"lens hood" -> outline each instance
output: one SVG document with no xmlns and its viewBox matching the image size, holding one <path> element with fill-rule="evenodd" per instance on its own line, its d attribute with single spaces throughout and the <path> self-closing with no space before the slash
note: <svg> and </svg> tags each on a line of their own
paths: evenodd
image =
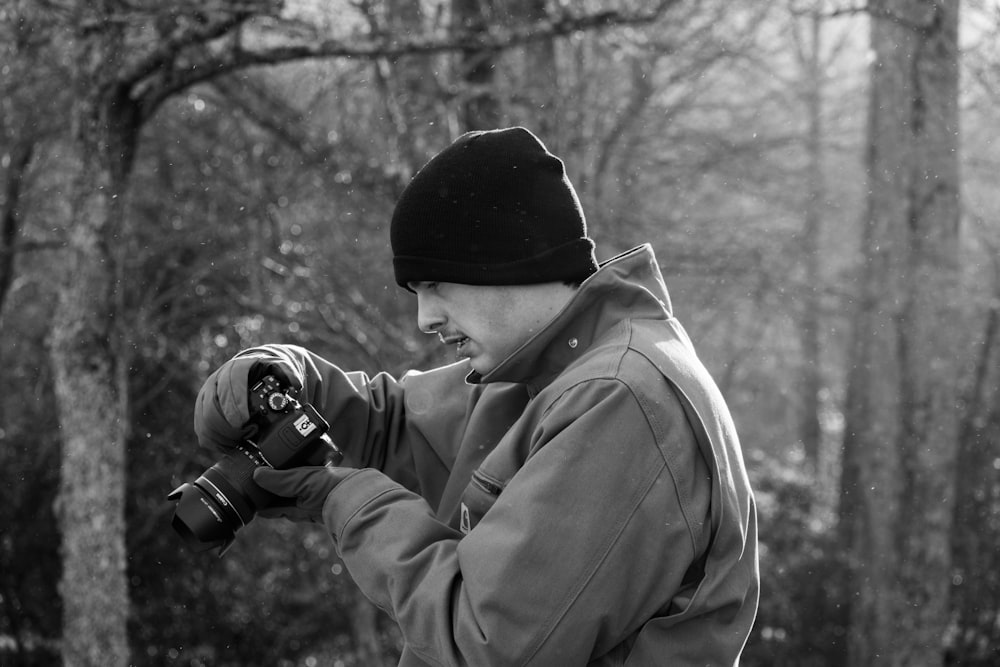
<svg viewBox="0 0 1000 667">
<path fill-rule="evenodd" d="M 171 525 L 193 551 L 200 552 L 218 548 L 220 557 L 235 540 L 236 530 L 244 525 L 236 512 L 227 510 L 232 505 L 221 505 L 215 501 L 211 495 L 197 483 L 185 483 L 168 495 L 168 500 L 178 501 Z"/>
</svg>

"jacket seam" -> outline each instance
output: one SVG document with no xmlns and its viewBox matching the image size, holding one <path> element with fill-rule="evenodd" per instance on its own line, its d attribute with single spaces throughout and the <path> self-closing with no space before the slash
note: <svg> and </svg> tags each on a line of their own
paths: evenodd
<svg viewBox="0 0 1000 667">
<path fill-rule="evenodd" d="M 682 488 L 678 481 L 676 466 L 670 455 L 674 451 L 667 446 L 665 429 L 656 412 L 629 384 L 625 382 L 650 425 L 660 455 L 671 478 L 678 503 L 691 541 L 692 557 L 697 559 L 699 552 L 699 546 L 693 523 L 692 510 L 693 501 L 688 495 L 682 492 Z M 619 372 L 628 353 L 636 355 L 645 363 L 651 366 L 655 376 L 662 378 L 672 399 L 680 410 L 683 420 L 690 432 L 697 456 L 701 456 L 697 435 L 694 425 L 690 424 L 682 403 L 686 398 L 680 395 L 679 390 L 670 378 L 665 376 L 648 357 L 647 353 L 634 344 L 632 320 L 625 320 L 626 342 L 624 349 L 619 356 L 618 367 Z"/>
<path fill-rule="evenodd" d="M 579 585 L 565 595 L 561 603 L 543 624 L 544 632 L 539 633 L 537 641 L 531 648 L 522 664 L 527 665 L 541 649 L 551 636 L 559 621 L 567 616 L 568 612 L 600 570 L 601 566 L 612 552 L 654 486 L 663 469 L 667 467 L 661 451 L 659 455 L 662 465 L 649 468 L 646 484 L 637 484 L 635 493 L 627 511 L 618 523 L 618 527 L 607 541 L 603 549 L 597 550 L 583 570 L 586 574 L 580 581 Z M 614 372 L 603 375 L 592 375 L 574 382 L 560 391 L 559 395 L 552 400 L 542 415 L 542 420 L 548 415 L 568 392 L 581 385 L 596 381 L 612 382 L 626 389 L 642 410 L 647 419 L 647 426 L 655 440 L 656 433 L 648 421 L 647 412 L 639 401 L 631 387 Z M 619 363 L 611 363 L 610 367 L 617 368 Z M 656 441 L 653 445 L 657 449 L 661 449 Z M 684 519 L 687 524 L 689 519 L 685 513 Z"/>
<path fill-rule="evenodd" d="M 664 466 L 670 475 L 678 502 L 678 506 L 682 514 L 691 542 L 692 553 L 697 556 L 699 549 L 692 521 L 691 500 L 686 493 L 682 493 L 682 488 L 678 481 L 678 476 L 676 470 L 676 461 L 671 460 L 672 450 L 665 441 L 665 430 L 660 420 L 647 402 L 633 391 L 633 395 L 636 401 L 640 406 L 654 436 L 660 456 L 664 462 Z M 693 427 L 688 424 L 686 415 L 682 414 L 685 426 L 691 431 L 697 455 L 700 456 L 696 439 L 694 436 Z M 673 394 L 673 400 L 680 401 L 671 387 L 669 391 Z"/>
<path fill-rule="evenodd" d="M 600 570 L 601 564 L 605 562 L 620 540 L 622 535 L 631 523 L 636 513 L 654 485 L 662 467 L 650 471 L 648 478 L 635 498 L 617 529 L 609 539 L 603 549 L 594 555 L 585 571 L 586 575 L 575 589 L 568 593 L 558 608 L 560 610 L 551 615 L 544 626 L 546 631 L 539 634 L 538 640 L 526 655 L 525 661 L 521 664 L 527 665 L 541 649 L 551 636 L 559 621 L 567 616 L 568 612 Z"/>
</svg>

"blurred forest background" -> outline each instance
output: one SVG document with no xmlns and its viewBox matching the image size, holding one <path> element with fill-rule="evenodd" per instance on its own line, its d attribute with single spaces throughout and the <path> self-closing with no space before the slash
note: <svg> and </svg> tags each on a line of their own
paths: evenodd
<svg viewBox="0 0 1000 667">
<path fill-rule="evenodd" d="M 953 1 L 689 0 L 0 0 L 0 366 L 6 388 L 0 396 L 0 665 L 394 665 L 399 638 L 391 622 L 359 596 L 323 533 L 283 522 L 254 521 L 223 559 L 188 552 L 169 525 L 173 510 L 165 495 L 215 462 L 215 454 L 197 448 L 191 428 L 193 398 L 207 374 L 241 348 L 265 342 L 299 343 L 350 369 L 401 371 L 445 362 L 440 347 L 415 329 L 415 304 L 392 280 L 387 226 L 395 198 L 417 167 L 465 130 L 522 124 L 566 160 L 602 259 L 646 241 L 656 249 L 677 312 L 733 408 L 759 503 L 762 583 L 760 614 L 743 659 L 747 666 L 1000 664 L 1000 158 L 1000 4 L 986 0 Z"/>
</svg>

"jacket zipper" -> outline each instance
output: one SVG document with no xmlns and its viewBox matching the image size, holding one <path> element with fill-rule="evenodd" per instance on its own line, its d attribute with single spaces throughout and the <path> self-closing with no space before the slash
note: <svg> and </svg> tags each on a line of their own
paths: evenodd
<svg viewBox="0 0 1000 667">
<path fill-rule="evenodd" d="M 472 481 L 484 490 L 494 496 L 499 496 L 503 489 L 503 486 L 488 477 L 484 474 L 477 470 L 473 472 Z"/>
</svg>

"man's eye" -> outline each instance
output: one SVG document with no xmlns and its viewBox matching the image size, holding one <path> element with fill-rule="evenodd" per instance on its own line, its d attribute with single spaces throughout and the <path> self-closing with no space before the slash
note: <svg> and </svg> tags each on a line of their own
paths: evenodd
<svg viewBox="0 0 1000 667">
<path fill-rule="evenodd" d="M 415 281 L 408 283 L 409 288 L 415 292 L 425 291 L 432 290 L 436 290 L 438 286 L 438 282 L 418 281 Z"/>
</svg>

